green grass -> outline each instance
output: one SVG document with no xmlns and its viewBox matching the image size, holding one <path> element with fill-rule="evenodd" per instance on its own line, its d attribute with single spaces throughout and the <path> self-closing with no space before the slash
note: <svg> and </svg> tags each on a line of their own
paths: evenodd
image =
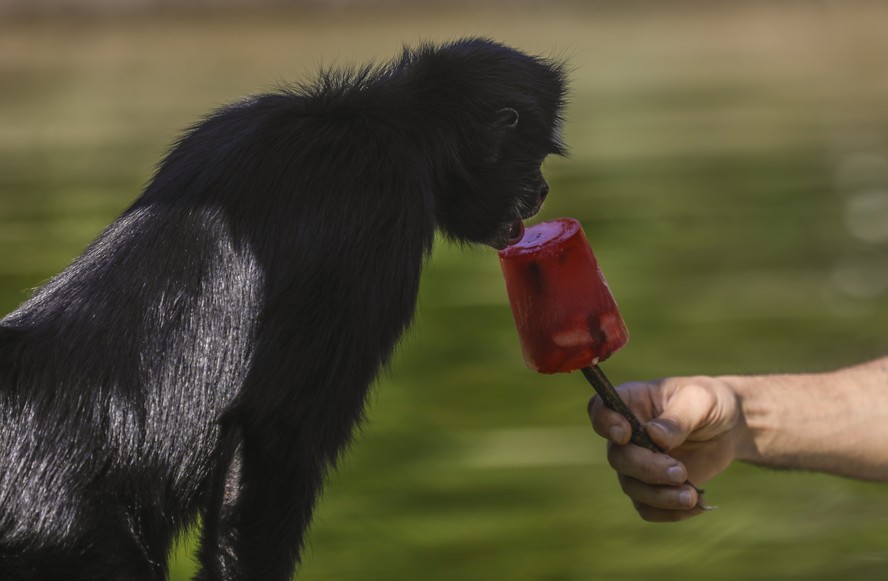
<svg viewBox="0 0 888 581">
<path fill-rule="evenodd" d="M 753 6 L 610 11 L 575 8 L 478 8 L 431 12 L 420 10 L 142 16 L 135 18 L 0 21 L 0 313 L 11 310 L 39 283 L 62 268 L 135 197 L 170 140 L 209 108 L 313 71 L 318 65 L 392 55 L 401 43 L 483 33 L 532 51 L 570 57 L 573 90 L 565 129 L 572 158 L 546 162 L 552 193 L 541 218 L 570 215 L 581 219 L 633 334 L 629 345 L 604 366 L 614 381 L 677 374 L 820 370 L 860 361 L 888 352 L 888 242 L 862 238 L 847 226 L 848 202 L 865 191 L 888 191 L 888 41 L 882 26 L 888 11 L 875 5 L 757 4 Z M 522 363 L 495 255 L 489 250 L 464 250 L 439 242 L 423 282 L 417 322 L 372 395 L 368 421 L 342 468 L 333 476 L 318 511 L 302 570 L 304 579 L 373 580 L 775 579 L 883 578 L 888 559 L 888 487 L 817 475 L 767 471 L 738 464 L 708 485 L 709 498 L 720 510 L 677 526 L 643 524 L 620 492 L 584 412 L 590 392 L 579 376 L 538 376 Z M 193 569 L 186 543 L 174 554 L 172 579 L 186 579 Z M 888 215 L 869 217 L 887 230 Z"/>
</svg>

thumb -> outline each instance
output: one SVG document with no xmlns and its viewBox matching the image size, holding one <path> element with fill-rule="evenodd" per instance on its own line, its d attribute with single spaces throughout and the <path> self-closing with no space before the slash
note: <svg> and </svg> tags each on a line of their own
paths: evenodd
<svg viewBox="0 0 888 581">
<path fill-rule="evenodd" d="M 653 441 L 666 451 L 672 450 L 686 441 L 690 434 L 706 426 L 711 420 L 716 403 L 716 399 L 708 389 L 696 383 L 687 383 L 676 388 L 666 402 L 662 413 L 647 424 L 646 428 Z"/>
</svg>

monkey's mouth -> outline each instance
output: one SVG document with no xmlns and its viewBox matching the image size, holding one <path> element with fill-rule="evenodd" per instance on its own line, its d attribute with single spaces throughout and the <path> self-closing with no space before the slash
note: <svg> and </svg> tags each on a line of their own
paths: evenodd
<svg viewBox="0 0 888 581">
<path fill-rule="evenodd" d="M 488 243 L 489 245 L 498 250 L 502 250 L 508 246 L 520 242 L 524 235 L 525 231 L 524 220 L 531 218 L 539 212 L 543 203 L 539 203 L 536 207 L 519 215 L 511 222 L 501 227 Z"/>
<path fill-rule="evenodd" d="M 523 238 L 525 231 L 523 220 L 519 219 L 510 224 L 508 235 L 507 245 L 517 244 Z"/>
<path fill-rule="evenodd" d="M 497 250 L 502 250 L 508 246 L 517 243 L 523 238 L 525 230 L 523 222 L 523 218 L 519 217 L 513 221 L 502 226 L 496 232 L 486 243 Z"/>
<path fill-rule="evenodd" d="M 537 194 L 535 202 L 531 207 L 520 212 L 516 211 L 514 220 L 502 226 L 491 239 L 488 244 L 498 250 L 501 250 L 510 245 L 516 244 L 523 238 L 525 231 L 524 220 L 534 217 L 540 211 L 549 192 L 549 185 L 540 173 L 539 178 L 539 190 Z"/>
</svg>

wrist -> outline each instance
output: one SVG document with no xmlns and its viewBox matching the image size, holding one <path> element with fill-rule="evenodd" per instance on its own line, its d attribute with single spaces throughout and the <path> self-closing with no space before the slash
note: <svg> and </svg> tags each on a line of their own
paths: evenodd
<svg viewBox="0 0 888 581">
<path fill-rule="evenodd" d="M 831 455 L 829 434 L 833 433 L 836 422 L 846 415 L 842 412 L 848 407 L 845 390 L 841 389 L 841 375 L 834 373 L 814 374 L 786 374 L 739 376 L 725 378 L 736 396 L 740 412 L 734 435 L 735 447 L 735 459 L 765 466 L 822 470 L 823 458 Z"/>
<path fill-rule="evenodd" d="M 810 374 L 795 374 L 719 377 L 735 395 L 739 412 L 737 421 L 731 430 L 734 459 L 776 468 L 803 469 L 868 480 L 888 481 L 888 449 L 883 445 L 888 439 L 888 399 L 885 388 L 888 377 L 888 358 L 836 371 Z"/>
<path fill-rule="evenodd" d="M 762 397 L 762 392 L 767 387 L 760 376 L 725 376 L 717 378 L 727 383 L 735 399 L 734 403 L 739 411 L 737 420 L 729 434 L 730 439 L 733 445 L 733 460 L 737 460 L 756 463 L 761 461 L 764 442 L 769 439 L 774 424 L 771 420 L 775 415 L 767 397 Z"/>
</svg>

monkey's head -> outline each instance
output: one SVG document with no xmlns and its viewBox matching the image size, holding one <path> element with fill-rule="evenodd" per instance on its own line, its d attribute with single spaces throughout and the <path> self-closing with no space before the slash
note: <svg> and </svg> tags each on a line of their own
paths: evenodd
<svg viewBox="0 0 888 581">
<path fill-rule="evenodd" d="M 497 43 L 482 39 L 466 39 L 441 48 L 438 61 L 453 68 L 440 66 L 440 74 L 448 75 L 454 84 L 448 92 L 455 103 L 448 103 L 447 108 L 458 107 L 463 115 L 459 133 L 459 163 L 450 178 L 447 191 L 438 193 L 436 201 L 437 224 L 447 235 L 461 241 L 487 244 L 499 249 L 520 239 L 524 231 L 523 220 L 534 216 L 540 209 L 549 192 L 549 186 L 542 174 L 541 165 L 548 154 L 565 155 L 565 149 L 560 136 L 561 114 L 565 102 L 566 84 L 563 64 L 528 55 Z"/>
</svg>

